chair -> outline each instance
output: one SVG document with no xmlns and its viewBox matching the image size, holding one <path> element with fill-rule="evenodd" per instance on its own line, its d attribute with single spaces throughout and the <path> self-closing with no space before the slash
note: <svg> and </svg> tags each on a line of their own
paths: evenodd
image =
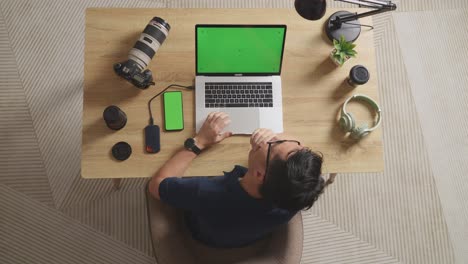
<svg viewBox="0 0 468 264">
<path fill-rule="evenodd" d="M 288 223 L 275 230 L 271 236 L 259 241 L 254 244 L 244 248 L 226 249 L 219 249 L 206 246 L 193 239 L 190 234 L 183 221 L 183 213 L 176 209 L 161 202 L 153 197 L 146 188 L 146 195 L 149 225 L 150 229 L 154 255 L 158 264 L 299 264 L 301 258 L 303 246 L 303 229 L 302 216 L 300 212 L 295 215 Z"/>
</svg>

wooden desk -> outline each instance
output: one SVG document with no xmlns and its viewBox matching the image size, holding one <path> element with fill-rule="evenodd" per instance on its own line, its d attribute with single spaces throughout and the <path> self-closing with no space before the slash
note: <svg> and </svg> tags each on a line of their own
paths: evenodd
<svg viewBox="0 0 468 264">
<path fill-rule="evenodd" d="M 185 126 L 185 131 L 161 133 L 161 151 L 157 154 L 145 154 L 143 130 L 148 123 L 147 100 L 171 83 L 192 85 L 195 75 L 195 56 L 194 27 L 196 23 L 267 24 L 284 24 L 288 25 L 282 71 L 284 124 L 285 133 L 293 135 L 301 140 L 302 144 L 325 154 L 323 173 L 358 172 L 374 172 L 384 170 L 381 127 L 359 143 L 349 140 L 338 126 L 337 121 L 341 106 L 347 97 L 355 93 L 366 94 L 378 101 L 377 80 L 373 33 L 364 28 L 357 42 L 358 57 L 349 61 L 341 68 L 336 67 L 328 58 L 332 45 L 322 32 L 323 24 L 327 17 L 337 10 L 329 10 L 321 21 L 310 21 L 303 19 L 293 9 L 92 9 L 86 11 L 86 34 L 85 47 L 82 155 L 82 178 L 116 178 L 149 177 L 178 149 L 182 146 L 185 139 L 194 135 L 194 95 L 192 91 L 183 91 Z M 137 89 L 114 73 L 112 67 L 114 63 L 126 60 L 129 51 L 146 25 L 153 16 L 160 16 L 171 24 L 169 36 L 153 58 L 150 67 L 155 77 L 156 85 L 146 90 Z M 203 153 L 193 163 L 187 171 L 186 176 L 209 175 L 218 175 L 231 170 L 234 164 L 246 165 L 249 148 L 249 139 L 245 136 L 234 136 Z M 357 64 L 365 65 L 370 70 L 371 78 L 367 84 L 354 90 L 347 89 L 343 82 L 351 67 Z M 117 105 L 127 114 L 128 122 L 122 130 L 114 131 L 107 128 L 102 117 L 103 110 L 110 105 Z M 127 141 L 132 147 L 133 153 L 129 159 L 123 162 L 114 160 L 111 155 L 111 146 L 120 141 Z M 354 104 L 349 108 L 357 118 L 366 121 L 372 118 L 365 106 Z M 158 98 L 152 105 L 155 123 L 162 127 L 162 113 L 161 102 Z M 360 20 L 365 24 L 372 24 L 371 18 Z"/>
</svg>

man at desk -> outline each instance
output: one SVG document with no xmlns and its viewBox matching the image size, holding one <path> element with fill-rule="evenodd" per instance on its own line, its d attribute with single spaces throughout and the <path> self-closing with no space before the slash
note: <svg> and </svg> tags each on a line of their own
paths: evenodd
<svg viewBox="0 0 468 264">
<path fill-rule="evenodd" d="M 325 181 L 321 176 L 322 157 L 304 147 L 297 141 L 278 135 L 267 129 L 257 129 L 250 138 L 251 149 L 248 155 L 248 168 L 236 165 L 232 171 L 217 177 L 199 177 L 185 178 L 175 177 L 183 175 L 193 159 L 202 151 L 232 135 L 230 132 L 221 132 L 231 122 L 227 114 L 219 112 L 209 114 L 198 134 L 192 140 L 188 139 L 184 147 L 165 163 L 153 177 L 149 185 L 149 191 L 156 198 L 174 207 L 184 210 L 186 224 L 195 239 L 211 247 L 224 248 L 242 247 L 253 243 L 269 234 L 278 226 L 286 223 L 300 210 L 310 208 L 320 195 L 325 185 Z"/>
</svg>

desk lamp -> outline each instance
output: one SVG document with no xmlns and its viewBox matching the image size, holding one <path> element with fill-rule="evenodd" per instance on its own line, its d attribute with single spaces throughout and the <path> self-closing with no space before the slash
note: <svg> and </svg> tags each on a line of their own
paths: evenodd
<svg viewBox="0 0 468 264">
<path fill-rule="evenodd" d="M 325 30 L 327 35 L 330 40 L 339 40 L 341 35 L 343 35 L 347 41 L 354 42 L 359 37 L 361 30 L 361 26 L 367 26 L 360 24 L 358 19 L 363 17 L 394 10 L 396 9 L 396 5 L 390 1 L 380 0 L 335 0 L 359 5 L 359 7 L 367 7 L 375 9 L 370 11 L 358 14 L 359 13 L 353 13 L 346 11 L 340 11 L 336 12 L 329 17 L 325 24 Z M 295 0 L 295 7 L 297 12 L 304 18 L 310 20 L 318 20 L 324 16 L 326 9 L 326 0 Z"/>
</svg>

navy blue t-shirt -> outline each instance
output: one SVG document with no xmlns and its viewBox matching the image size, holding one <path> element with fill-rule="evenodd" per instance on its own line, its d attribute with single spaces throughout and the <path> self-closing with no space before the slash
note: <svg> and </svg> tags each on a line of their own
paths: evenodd
<svg viewBox="0 0 468 264">
<path fill-rule="evenodd" d="M 162 201 L 174 207 L 184 210 L 186 223 L 192 234 L 193 238 L 213 247 L 225 248 L 246 246 L 271 233 L 275 227 L 288 222 L 297 213 L 275 207 L 263 200 L 251 197 L 240 185 L 239 178 L 244 176 L 247 171 L 245 167 L 235 166 L 232 172 L 225 172 L 224 176 L 183 178 L 172 177 L 164 179 L 160 184 L 159 193 Z"/>
</svg>

